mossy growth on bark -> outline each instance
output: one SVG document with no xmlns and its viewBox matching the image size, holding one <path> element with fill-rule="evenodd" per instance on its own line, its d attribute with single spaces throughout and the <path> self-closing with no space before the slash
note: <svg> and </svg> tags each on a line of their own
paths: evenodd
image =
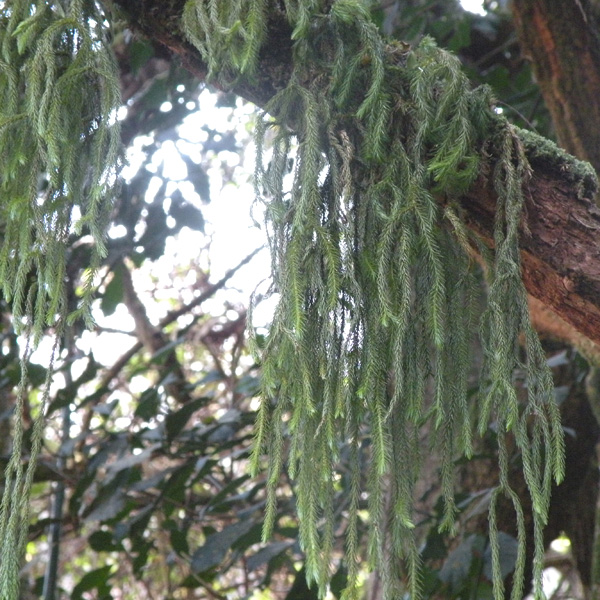
<svg viewBox="0 0 600 600">
<path fill-rule="evenodd" d="M 595 197 L 598 187 L 597 175 L 593 167 L 587 162 L 579 160 L 566 152 L 550 140 L 528 130 L 518 129 L 518 133 L 528 159 L 532 166 L 559 171 L 565 181 L 574 186 L 579 198 L 591 198 Z"/>
<path fill-rule="evenodd" d="M 292 28 L 294 63 L 288 85 L 271 100 L 258 123 L 256 181 L 258 201 L 263 203 L 272 254 L 273 290 L 280 298 L 265 344 L 257 350 L 262 366 L 263 398 L 257 419 L 253 469 L 267 468 L 269 491 L 264 534 L 270 536 L 276 516 L 276 489 L 285 460 L 296 485 L 301 544 L 306 554 L 307 575 L 325 592 L 332 570 L 334 533 L 338 527 L 333 501 L 339 474 L 335 469 L 342 452 L 350 456 L 351 473 L 343 477 L 348 489 L 345 560 L 349 575 L 344 598 L 357 598 L 361 559 L 358 535 L 360 495 L 367 493 L 371 528 L 369 565 L 382 571 L 386 598 L 400 598 L 409 586 L 411 599 L 420 598 L 419 556 L 412 505 L 422 449 L 419 433 L 428 421 L 432 447 L 440 451 L 445 530 L 454 530 L 457 513 L 454 497 L 455 459 L 472 455 L 474 429 L 482 435 L 493 421 L 497 434 L 500 477 L 489 508 L 495 598 L 504 598 L 494 506 L 502 494 L 514 502 L 519 542 L 511 598 L 521 598 L 525 560 L 523 512 L 508 479 L 509 440 L 519 448 L 524 476 L 532 499 L 535 527 L 535 595 L 541 599 L 542 529 L 547 517 L 551 482 L 563 477 L 563 441 L 550 373 L 540 343 L 530 323 L 525 289 L 521 280 L 518 232 L 523 203 L 522 185 L 530 174 L 521 139 L 507 121 L 495 113 L 488 88 L 472 89 L 457 59 L 426 38 L 415 49 L 385 42 L 371 22 L 367 4 L 358 0 L 285 0 L 280 3 Z M 184 30 L 222 86 L 255 76 L 262 46 L 267 39 L 269 2 L 260 0 L 226 2 L 190 0 L 184 10 Z M 471 248 L 482 246 L 465 228 L 455 199 L 484 171 L 492 178 L 498 196 L 486 307 L 478 318 L 474 300 L 481 289 Z M 466 392 L 476 318 L 484 357 L 479 393 L 471 399 Z M 517 398 L 515 372 L 527 377 L 526 400 Z M 361 463 L 370 463 L 367 483 L 361 480 Z M 284 439 L 290 435 L 289 452 L 284 456 Z M 361 443 L 367 430 L 369 443 Z"/>
</svg>

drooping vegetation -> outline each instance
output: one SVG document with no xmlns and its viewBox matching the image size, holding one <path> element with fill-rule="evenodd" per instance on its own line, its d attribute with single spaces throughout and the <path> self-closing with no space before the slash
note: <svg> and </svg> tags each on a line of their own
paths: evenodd
<svg viewBox="0 0 600 600">
<path fill-rule="evenodd" d="M 26 542 L 29 492 L 42 434 L 45 401 L 40 406 L 31 448 L 29 467 L 25 474 L 21 461 L 23 398 L 27 385 L 26 363 L 47 325 L 56 328 L 57 345 L 68 313 L 88 315 L 96 267 L 105 252 L 104 242 L 120 150 L 120 137 L 115 118 L 120 96 L 115 62 L 105 36 L 104 15 L 94 4 L 76 1 L 65 7 L 44 2 L 15 1 L 3 4 L 0 14 L 0 192 L 3 198 L 0 210 L 3 227 L 0 254 L 0 284 L 4 298 L 11 303 L 17 330 L 25 331 L 29 340 L 24 355 L 12 459 L 6 471 L 6 482 L 1 509 L 0 532 L 5 548 L 0 566 L 0 597 L 16 598 L 18 594 L 18 564 Z M 78 299 L 66 297 L 66 245 L 72 231 L 85 228 L 96 240 Z M 44 398 L 51 381 L 50 368 Z"/>
<path fill-rule="evenodd" d="M 490 529 L 496 598 L 503 597 L 495 519 L 495 497 L 505 495 L 514 502 L 520 541 L 515 581 L 521 582 L 525 564 L 524 523 L 519 502 L 508 481 L 507 437 L 513 438 L 522 453 L 523 469 L 534 507 L 536 534 L 535 569 L 536 593 L 539 597 L 543 551 L 541 530 L 547 517 L 550 485 L 563 476 L 563 441 L 551 378 L 539 341 L 530 324 L 525 291 L 520 277 L 518 235 L 528 168 L 516 130 L 496 114 L 487 88 L 471 89 L 458 61 L 426 38 L 414 49 L 385 44 L 371 21 L 366 5 L 356 0 L 332 2 L 284 2 L 294 41 L 294 71 L 287 86 L 271 101 L 258 128 L 257 193 L 264 200 L 273 261 L 274 291 L 281 296 L 266 343 L 258 352 L 261 359 L 264 397 L 258 419 L 254 463 L 256 472 L 266 452 L 270 492 L 264 535 L 269 536 L 276 513 L 276 491 L 284 459 L 283 428 L 290 431 L 289 468 L 296 480 L 302 544 L 307 554 L 307 575 L 325 591 L 328 581 L 334 528 L 335 465 L 346 444 L 353 455 L 346 558 L 349 570 L 347 597 L 355 597 L 359 563 L 356 533 L 361 485 L 359 432 L 367 421 L 371 427 L 370 468 L 367 485 L 372 526 L 371 563 L 384 571 L 385 596 L 393 599 L 403 592 L 397 565 L 403 560 L 409 571 L 413 598 L 419 597 L 419 555 L 413 534 L 412 502 L 421 450 L 418 431 L 429 421 L 431 443 L 440 447 L 444 503 L 443 528 L 452 529 L 456 515 L 453 478 L 455 458 L 470 455 L 474 410 L 480 434 L 495 420 L 498 434 L 500 478 L 490 509 Z M 267 26 L 265 3 L 258 0 L 245 3 L 187 2 L 184 29 L 208 62 L 210 73 L 226 84 L 238 77 L 252 77 Z M 484 170 L 483 150 L 490 141 L 501 151 L 492 177 L 499 197 L 494 237 L 495 251 L 489 267 L 489 290 L 480 328 L 484 357 L 479 393 L 473 405 L 467 401 L 472 321 L 478 284 L 470 248 L 478 243 L 468 235 L 453 200 Z M 528 403 L 520 405 L 513 377 L 517 368 L 527 373 Z M 512 589 L 512 598 L 521 598 L 522 582 Z M 525 341 L 525 359 L 518 352 L 521 334 Z M 266 139 L 273 141 L 267 156 Z"/>
<path fill-rule="evenodd" d="M 244 179 L 231 155 L 246 152 L 241 134 L 212 123 L 216 113 L 201 108 L 209 91 L 139 33 L 151 33 L 132 17 L 135 3 L 115 2 L 126 11 L 114 14 L 100 3 L 20 2 L 2 4 L 0 34 L 19 102 L 3 104 L 1 158 L 19 177 L 3 181 L 1 239 L 7 222 L 5 288 L 0 298 L 0 459 L 7 461 L 7 429 L 14 405 L 18 411 L 3 503 L 2 593 L 10 597 L 154 597 L 277 598 L 358 597 L 383 580 L 387 597 L 479 598 L 501 596 L 505 576 L 515 599 L 530 582 L 533 545 L 535 594 L 541 598 L 542 526 L 557 519 L 547 508 L 550 481 L 561 476 L 562 439 L 553 396 L 564 400 L 565 390 L 552 388 L 545 357 L 531 328 L 520 273 L 516 226 L 522 221 L 522 185 L 530 177 L 522 146 L 548 154 L 538 138 L 518 132 L 501 117 L 488 88 L 472 89 L 457 60 L 421 34 L 430 32 L 442 46 L 466 50 L 469 78 L 490 80 L 504 102 L 497 105 L 522 125 L 530 121 L 548 135 L 547 117 L 525 65 L 505 61 L 507 13 L 497 10 L 498 20 L 467 16 L 452 2 L 397 1 L 382 8 L 351 0 L 187 2 L 182 27 L 203 57 L 218 88 L 240 90 L 269 77 L 259 62 L 272 24 L 286 17 L 293 36 L 293 66 L 288 83 L 257 118 L 256 202 L 272 247 L 273 295 L 280 300 L 270 331 L 250 329 L 255 365 L 244 348 L 245 312 L 222 287 L 231 275 L 211 284 L 200 203 L 208 200 L 208 178 L 242 188 Z M 458 198 L 478 177 L 489 179 L 499 197 L 493 253 L 466 227 Z M 135 146 L 141 168 L 118 187 L 113 174 L 118 165 L 117 76 L 123 89 L 122 140 Z M 172 267 L 169 278 L 154 267 L 183 230 L 181 246 L 198 248 L 200 259 Z M 588 368 L 575 354 L 558 353 L 552 364 L 572 368 L 573 392 Z M 40 369 L 34 347 L 54 336 L 53 367 Z M 75 316 L 89 314 L 93 291 L 98 322 L 92 335 Z M 241 100 L 220 90 L 213 98 L 223 108 L 241 109 Z M 195 132 L 183 118 L 199 108 L 208 121 Z M 170 159 L 187 169 L 186 182 L 170 181 Z M 585 185 L 565 156 L 564 182 Z M 480 32 L 497 35 L 499 48 L 481 49 Z M 415 44 L 383 41 L 378 31 L 393 32 Z M 29 565 L 18 577 L 20 553 L 26 540 Z M 578 419 L 566 443 L 584 440 Z M 27 492 L 34 485 L 27 537 Z M 121 355 L 102 356 L 106 341 Z M 36 467 L 45 413 L 49 418 Z M 259 379 L 263 398 L 255 422 Z M 114 231 L 104 238 L 109 212 Z M 11 396 L 21 380 L 18 403 Z"/>
<path fill-rule="evenodd" d="M 120 96 L 115 62 L 102 23 L 106 16 L 84 2 L 71 2 L 67 11 L 46 3 L 13 2 L 3 12 L 3 26 L 0 30 L 2 49 L 2 98 L 1 119 L 2 193 L 9 201 L 2 204 L 3 222 L 7 224 L 3 237 L 0 278 L 4 295 L 13 302 L 16 317 L 26 316 L 39 338 L 43 325 L 54 325 L 58 316 L 66 310 L 63 283 L 65 271 L 64 243 L 73 228 L 87 228 L 96 241 L 95 256 L 90 263 L 90 274 L 82 292 L 84 303 L 89 300 L 95 265 L 104 252 L 103 242 L 111 205 L 111 188 L 116 182 L 116 170 L 120 149 L 120 135 L 116 117 Z M 33 270 L 35 285 L 30 285 L 28 278 Z"/>
</svg>

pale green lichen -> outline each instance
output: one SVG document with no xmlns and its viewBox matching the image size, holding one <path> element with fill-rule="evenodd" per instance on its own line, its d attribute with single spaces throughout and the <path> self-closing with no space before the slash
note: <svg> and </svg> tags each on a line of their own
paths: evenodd
<svg viewBox="0 0 600 600">
<path fill-rule="evenodd" d="M 518 134 L 523 144 L 527 158 L 533 167 L 540 166 L 545 169 L 554 170 L 560 174 L 560 178 L 573 186 L 579 198 L 595 199 L 598 189 L 598 182 L 597 175 L 593 167 L 587 162 L 579 160 L 566 152 L 550 140 L 528 130 L 518 129 Z"/>
</svg>

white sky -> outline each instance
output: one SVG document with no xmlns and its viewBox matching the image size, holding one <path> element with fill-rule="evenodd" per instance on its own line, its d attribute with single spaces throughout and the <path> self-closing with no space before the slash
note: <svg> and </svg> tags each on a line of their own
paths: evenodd
<svg viewBox="0 0 600 600">
<path fill-rule="evenodd" d="M 461 4 L 464 9 L 477 14 L 483 15 L 486 13 L 483 9 L 483 4 L 482 0 L 461 0 Z"/>
<path fill-rule="evenodd" d="M 208 137 L 202 127 L 208 125 L 214 130 L 225 133 L 235 126 L 244 143 L 251 138 L 250 124 L 255 110 L 253 106 L 240 101 L 232 116 L 230 109 L 221 109 L 216 106 L 216 96 L 205 89 L 200 95 L 198 111 L 188 116 L 179 128 L 180 141 L 163 143 L 165 154 L 165 175 L 178 183 L 179 188 L 188 201 L 193 202 L 201 211 L 206 221 L 205 234 L 210 240 L 210 249 L 208 253 L 200 251 L 207 240 L 201 233 L 184 228 L 177 237 L 168 240 L 165 257 L 155 263 L 154 273 L 162 284 L 168 285 L 173 260 L 179 264 L 197 263 L 209 269 L 211 281 L 216 282 L 230 269 L 235 266 L 255 249 L 266 244 L 265 235 L 251 219 L 251 210 L 254 199 L 253 179 L 255 156 L 253 144 L 249 142 L 238 152 L 220 152 L 214 166 L 207 169 L 211 190 L 211 201 L 207 204 L 201 204 L 198 197 L 185 179 L 187 175 L 185 166 L 180 160 L 171 160 L 178 155 L 173 152 L 173 145 L 196 161 L 200 162 L 201 143 Z M 228 283 L 228 290 L 217 296 L 213 304 L 222 305 L 223 300 L 247 306 L 250 295 L 261 281 L 270 278 L 270 261 L 266 247 L 251 263 L 243 267 Z M 238 167 L 233 183 L 224 183 L 219 162 L 223 162 L 230 168 Z M 207 301 L 204 306 L 210 311 L 212 302 Z"/>
</svg>

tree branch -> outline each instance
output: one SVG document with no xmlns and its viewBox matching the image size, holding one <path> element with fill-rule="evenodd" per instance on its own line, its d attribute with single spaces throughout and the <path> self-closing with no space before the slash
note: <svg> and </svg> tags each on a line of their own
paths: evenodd
<svg viewBox="0 0 600 600">
<path fill-rule="evenodd" d="M 565 174 L 557 173 L 553 165 L 534 164 L 534 172 L 525 190 L 526 198 L 526 207 L 521 230 L 521 253 L 523 277 L 528 292 L 592 341 L 600 344 L 600 211 L 589 196 L 578 193 L 574 184 L 566 179 Z M 496 199 L 496 195 L 491 181 L 481 177 L 472 188 L 461 200 L 469 224 L 491 245 Z"/>
<path fill-rule="evenodd" d="M 225 285 L 240 269 L 251 261 L 264 247 L 261 247 L 256 249 L 248 255 L 234 267 L 228 270 L 220 280 L 210 286 L 196 298 L 189 303 L 178 309 L 170 312 L 160 321 L 156 329 L 160 331 L 181 316 L 191 311 L 194 307 L 198 306 L 213 296 L 218 290 L 222 289 Z M 118 359 L 105 373 L 100 384 L 100 389 L 107 388 L 112 380 L 117 376 L 133 356 L 142 349 L 144 345 L 142 341 L 138 340 L 135 344 Z"/>
<path fill-rule="evenodd" d="M 532 142 L 529 136 L 524 134 L 525 150 L 533 168 L 533 175 L 526 186 L 527 208 L 521 231 L 523 277 L 528 292 L 591 341 L 600 343 L 600 213 L 592 200 L 597 190 L 594 176 L 577 161 L 563 154 L 548 143 Z M 154 41 L 165 46 L 182 60 L 184 65 L 201 79 L 206 77 L 206 66 L 197 52 L 183 37 L 179 26 L 183 4 L 181 0 L 166 2 L 155 0 L 116 0 L 126 11 L 131 28 L 140 31 Z M 276 91 L 284 87 L 292 70 L 290 29 L 279 11 L 273 7 L 267 42 L 260 53 L 259 76 L 239 82 L 232 91 L 263 107 Z M 491 181 L 482 175 L 461 200 L 467 222 L 491 245 L 496 197 Z M 494 168 L 490 163 L 488 173 Z"/>
</svg>

